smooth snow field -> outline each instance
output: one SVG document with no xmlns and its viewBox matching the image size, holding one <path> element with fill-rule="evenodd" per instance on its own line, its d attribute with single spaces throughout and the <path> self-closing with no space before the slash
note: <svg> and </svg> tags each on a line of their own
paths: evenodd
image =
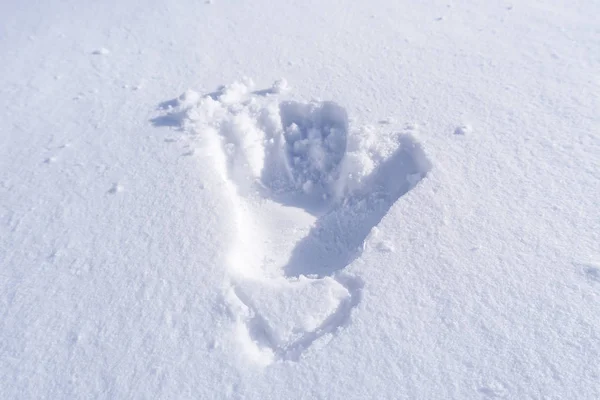
<svg viewBox="0 0 600 400">
<path fill-rule="evenodd" d="M 2 0 L 0 8 L 0 399 L 600 399 L 600 1 L 574 1 L 238 0 L 105 0 Z"/>
</svg>

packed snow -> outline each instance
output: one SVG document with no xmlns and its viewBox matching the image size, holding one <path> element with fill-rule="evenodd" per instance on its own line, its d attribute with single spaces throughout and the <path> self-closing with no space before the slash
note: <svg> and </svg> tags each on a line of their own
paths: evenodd
<svg viewBox="0 0 600 400">
<path fill-rule="evenodd" d="M 0 398 L 329 399 L 401 398 L 412 399 L 600 399 L 600 95 L 600 4 L 594 1 L 442 2 L 308 0 L 301 2 L 184 0 L 167 3 L 136 0 L 0 2 L 0 248 Z"/>
</svg>

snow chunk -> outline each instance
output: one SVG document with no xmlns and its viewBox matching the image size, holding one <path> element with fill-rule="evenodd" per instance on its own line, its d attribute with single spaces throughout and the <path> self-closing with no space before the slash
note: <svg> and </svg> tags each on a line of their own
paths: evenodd
<svg viewBox="0 0 600 400">
<path fill-rule="evenodd" d="M 281 78 L 273 83 L 271 90 L 273 94 L 274 93 L 279 94 L 287 91 L 290 89 L 289 85 L 286 79 L 285 78 Z"/>
<path fill-rule="evenodd" d="M 470 125 L 462 125 L 455 128 L 454 133 L 456 135 L 467 135 L 467 134 L 471 133 L 472 129 Z"/>
<path fill-rule="evenodd" d="M 110 54 L 110 51 L 107 49 L 103 47 L 98 49 L 97 49 L 92 52 L 92 54 L 97 55 L 106 55 Z"/>
<path fill-rule="evenodd" d="M 224 104 L 229 105 L 241 102 L 251 92 L 254 87 L 254 82 L 249 78 L 245 78 L 240 81 L 235 82 L 223 88 L 220 95 L 218 96 L 218 100 Z"/>
</svg>

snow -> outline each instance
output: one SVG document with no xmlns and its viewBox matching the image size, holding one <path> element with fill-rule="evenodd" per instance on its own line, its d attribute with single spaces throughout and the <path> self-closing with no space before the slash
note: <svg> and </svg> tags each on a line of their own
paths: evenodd
<svg viewBox="0 0 600 400">
<path fill-rule="evenodd" d="M 0 331 L 0 398 L 328 398 L 476 398 L 600 398 L 600 235 L 600 38 L 597 17 L 600 8 L 595 1 L 460 2 L 375 0 L 370 2 L 181 1 L 166 3 L 136 0 L 96 2 L 0 2 Z"/>
</svg>

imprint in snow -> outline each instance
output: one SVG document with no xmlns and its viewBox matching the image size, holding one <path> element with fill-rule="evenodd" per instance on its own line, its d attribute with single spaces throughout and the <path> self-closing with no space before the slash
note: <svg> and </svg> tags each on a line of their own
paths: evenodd
<svg viewBox="0 0 600 400">
<path fill-rule="evenodd" d="M 350 311 L 358 302 L 357 293 L 352 293 L 359 288 L 347 286 L 330 277 L 317 279 L 302 276 L 296 279 L 288 280 L 282 277 L 266 281 L 249 280 L 233 286 L 233 299 L 238 302 L 238 307 L 242 309 L 246 323 L 248 337 L 261 348 L 267 348 L 276 358 L 284 360 L 298 360 L 302 352 L 323 335 L 334 332 L 348 320 Z"/>
<path fill-rule="evenodd" d="M 305 350 L 322 337 L 330 336 L 349 323 L 353 308 L 361 301 L 362 279 L 342 271 L 363 252 L 365 240 L 397 200 L 424 178 L 431 166 L 421 147 L 410 134 L 385 135 L 369 126 L 350 131 L 346 109 L 333 102 L 302 103 L 280 100 L 282 84 L 276 84 L 270 89 L 254 91 L 252 81 L 246 80 L 222 88 L 205 96 L 189 91 L 177 99 L 161 103 L 162 114 L 151 121 L 157 126 L 172 126 L 199 137 L 210 152 L 221 151 L 215 171 L 227 177 L 236 229 L 229 260 L 230 289 L 224 297 L 234 319 L 234 334 L 247 355 L 260 364 L 267 364 L 275 360 L 299 360 Z M 386 251 L 393 251 L 393 244 L 382 243 L 380 247 Z"/>
<path fill-rule="evenodd" d="M 360 255 L 365 240 L 373 227 L 377 226 L 395 202 L 417 184 L 426 174 L 430 165 L 421 148 L 410 135 L 404 135 L 399 138 L 398 149 L 378 164 L 372 173 L 362 179 L 360 185 L 334 205 L 325 213 L 319 217 L 306 237 L 297 243 L 285 268 L 286 276 L 308 275 L 322 276 L 329 275 L 345 267 Z"/>
</svg>

